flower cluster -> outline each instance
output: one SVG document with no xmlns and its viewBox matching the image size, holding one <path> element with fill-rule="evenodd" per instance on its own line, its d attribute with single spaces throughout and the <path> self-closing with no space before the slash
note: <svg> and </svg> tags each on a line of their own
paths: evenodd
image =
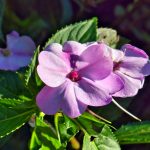
<svg viewBox="0 0 150 150">
<path fill-rule="evenodd" d="M 27 66 L 29 64 L 34 52 L 34 51 L 36 48 L 35 44 L 31 38 L 27 36 L 19 36 L 19 35 L 16 31 L 12 31 L 11 33 L 7 35 L 6 42 L 6 48 L 0 48 L 0 70 L 9 70 L 13 71 L 17 70 L 21 67 Z"/>
<path fill-rule="evenodd" d="M 125 97 L 134 96 L 143 85 L 145 76 L 150 74 L 150 66 L 147 54 L 142 50 L 131 45 L 127 44 L 123 46 L 120 50 L 113 49 L 105 44 L 96 42 L 92 43 L 83 44 L 73 41 L 67 41 L 63 46 L 57 43 L 54 43 L 50 45 L 43 51 L 39 54 L 39 64 L 37 67 L 37 71 L 40 78 L 46 85 L 42 89 L 37 96 L 36 100 L 39 107 L 44 113 L 52 115 L 61 110 L 67 115 L 74 118 L 82 114 L 86 110 L 87 106 L 101 106 L 109 104 L 112 100 L 112 96 L 121 97 Z"/>
</svg>

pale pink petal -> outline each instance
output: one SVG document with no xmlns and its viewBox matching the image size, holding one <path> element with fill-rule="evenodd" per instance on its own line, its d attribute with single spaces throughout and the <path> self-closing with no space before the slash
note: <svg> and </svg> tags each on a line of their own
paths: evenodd
<svg viewBox="0 0 150 150">
<path fill-rule="evenodd" d="M 129 44 L 125 44 L 122 48 L 123 52 L 124 50 L 125 56 L 134 57 L 139 57 L 148 58 L 148 56 L 143 50 Z"/>
<path fill-rule="evenodd" d="M 38 94 L 36 98 L 36 102 L 41 111 L 45 113 L 45 114 L 52 115 L 56 113 L 60 108 L 60 105 L 62 100 L 61 89 L 63 87 L 51 88 L 47 86 L 45 86 Z"/>
<path fill-rule="evenodd" d="M 133 77 L 134 78 L 143 78 L 144 74 L 143 73 L 143 68 L 147 63 L 147 59 L 140 57 L 124 57 L 124 58 L 121 64 L 120 65 L 120 69 L 119 67 L 120 72 L 121 72 L 128 75 L 129 76 Z"/>
<path fill-rule="evenodd" d="M 80 61 L 77 62 L 76 65 L 80 75 L 90 79 L 95 80 L 103 79 L 108 76 L 111 72 L 113 67 L 113 63 L 110 56 L 108 55 L 110 54 L 107 50 L 107 49 L 106 45 L 102 44 L 97 44 L 99 45 L 93 45 L 88 47 L 81 55 Z"/>
<path fill-rule="evenodd" d="M 60 85 L 65 82 L 66 78 L 66 74 L 62 72 L 56 70 L 52 70 L 48 68 L 41 65 L 38 65 L 37 67 L 37 71 L 40 78 L 45 84 L 51 87 L 56 87 Z"/>
<path fill-rule="evenodd" d="M 63 49 L 61 44 L 57 43 L 53 43 L 49 45 L 44 49 L 47 51 L 54 52 L 52 53 L 58 54 L 62 53 L 62 49 Z"/>
<path fill-rule="evenodd" d="M 114 72 L 119 76 L 121 77 L 124 82 L 124 88 L 118 92 L 113 95 L 113 96 L 118 97 L 128 97 L 135 96 L 140 88 L 141 88 L 143 84 L 143 80 L 135 79 L 124 74 L 118 71 Z"/>
<path fill-rule="evenodd" d="M 111 97 L 107 91 L 103 90 L 103 87 L 102 87 L 98 85 L 92 81 L 85 78 L 82 78 L 82 80 L 78 81 L 79 82 L 75 84 L 74 88 L 76 96 L 77 96 L 78 100 L 87 105 L 94 106 L 102 106 L 110 103 L 111 101 Z"/>
<path fill-rule="evenodd" d="M 68 41 L 64 43 L 63 50 L 65 52 L 77 55 L 79 55 L 85 50 L 86 46 L 78 42 L 74 41 Z"/>
<path fill-rule="evenodd" d="M 115 73 L 111 73 L 109 76 L 102 80 L 96 81 L 96 83 L 102 87 L 104 91 L 105 90 L 109 92 L 107 93 L 113 94 L 119 91 L 124 87 L 124 83 L 122 79 L 117 75 Z"/>
<path fill-rule="evenodd" d="M 55 71 L 64 73 L 68 73 L 69 70 L 70 72 L 70 66 L 69 66 L 67 61 L 66 63 L 66 59 L 64 59 L 56 55 L 55 53 L 46 51 L 42 51 L 39 55 L 38 60 L 39 58 L 39 65 L 40 65 L 48 69 Z"/>
<path fill-rule="evenodd" d="M 62 82 L 63 84 L 67 75 L 71 70 L 70 71 L 70 66 L 68 66 L 66 62 L 63 59 L 51 52 L 46 51 L 42 51 L 39 55 L 39 64 L 37 68 L 37 71 L 39 76 L 43 82 L 47 85 L 51 87 L 56 87 L 62 84 Z"/>
<path fill-rule="evenodd" d="M 66 85 L 65 89 L 63 93 L 62 100 L 63 98 L 63 102 L 61 103 L 61 107 L 64 113 L 68 116 L 72 118 L 78 117 L 80 115 L 86 110 L 87 106 L 87 105 L 79 101 L 78 100 L 75 94 L 74 87 L 74 83 L 68 80 L 69 81 L 65 83 Z"/>
</svg>

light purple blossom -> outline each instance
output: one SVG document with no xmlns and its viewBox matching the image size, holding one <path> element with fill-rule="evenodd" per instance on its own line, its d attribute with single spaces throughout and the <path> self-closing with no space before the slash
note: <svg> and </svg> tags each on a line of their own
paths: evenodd
<svg viewBox="0 0 150 150">
<path fill-rule="evenodd" d="M 21 67 L 27 66 L 30 62 L 31 58 L 33 55 L 35 48 L 36 48 L 34 43 L 33 41 L 30 37 L 26 36 L 19 36 L 19 35 L 16 31 L 12 31 L 11 33 L 7 35 L 6 40 L 6 48 L 0 48 L 0 69 L 3 70 L 9 70 L 13 71 L 17 70 Z"/>
<path fill-rule="evenodd" d="M 50 44 L 45 50 L 47 51 L 42 51 L 39 55 L 39 64 L 37 68 L 38 75 L 41 79 L 46 85 L 39 93 L 36 98 L 37 104 L 41 110 L 45 113 L 50 115 L 54 114 L 58 111 L 61 110 L 67 115 L 73 118 L 78 116 L 82 114 L 86 109 L 88 105 L 93 106 L 101 106 L 106 105 L 110 103 L 112 99 L 111 94 L 116 92 L 120 90 L 123 86 L 122 82 L 118 76 L 114 74 L 110 76 L 112 73 L 113 67 L 113 63 L 110 56 L 108 51 L 105 50 L 107 47 L 103 44 L 92 43 L 88 44 L 81 44 L 77 42 L 73 41 L 67 41 L 63 46 L 57 43 Z M 106 85 L 104 88 L 103 84 L 108 84 L 109 89 L 105 89 Z"/>
<path fill-rule="evenodd" d="M 145 76 L 146 76 L 150 74 L 150 67 L 148 55 L 142 50 L 129 44 L 127 44 L 123 46 L 121 50 L 110 49 L 112 57 L 114 63 L 113 72 L 117 75 L 123 80 L 124 84 L 124 88 L 114 94 L 113 96 L 120 97 L 128 97 L 133 96 L 137 94 L 138 90 L 142 88 L 144 83 Z"/>
</svg>

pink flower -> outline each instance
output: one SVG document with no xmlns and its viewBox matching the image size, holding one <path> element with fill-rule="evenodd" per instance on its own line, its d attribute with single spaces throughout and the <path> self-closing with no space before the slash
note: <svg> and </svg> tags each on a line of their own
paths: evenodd
<svg viewBox="0 0 150 150">
<path fill-rule="evenodd" d="M 36 48 L 34 43 L 32 39 L 30 37 L 26 36 L 22 36 L 20 37 L 18 33 L 14 31 L 7 35 L 7 44 L 6 42 L 7 47 L 5 48 L 0 48 L 0 69 L 3 70 L 9 70 L 13 71 L 17 70 L 21 67 L 27 66 L 30 62 L 31 58 L 33 55 L 35 48 Z"/>
<path fill-rule="evenodd" d="M 117 75 L 108 76 L 112 73 L 113 67 L 113 63 L 109 54 L 105 49 L 105 44 L 90 43 L 92 44 L 81 44 L 77 42 L 73 41 L 68 41 L 63 46 L 57 43 L 53 43 L 46 48 L 46 51 L 42 51 L 39 55 L 39 64 L 37 68 L 38 75 L 41 79 L 46 85 L 39 93 L 36 98 L 37 104 L 41 110 L 45 113 L 50 115 L 54 114 L 61 109 L 65 114 L 73 118 L 78 116 L 82 114 L 86 109 L 88 105 L 93 106 L 101 106 L 106 105 L 110 103 L 112 98 L 111 94 L 118 91 L 123 87 L 122 82 Z M 109 84 L 110 88 L 106 90 L 100 82 Z"/>
<path fill-rule="evenodd" d="M 113 70 L 114 74 L 118 75 L 123 80 L 124 84 L 124 88 L 114 94 L 114 96 L 119 97 L 127 97 L 136 95 L 139 89 L 143 87 L 144 79 L 144 77 L 150 74 L 150 67 L 148 55 L 142 50 L 129 44 L 127 44 L 122 47 L 121 52 L 120 50 L 116 50 L 109 48 L 111 52 L 114 65 Z"/>
</svg>

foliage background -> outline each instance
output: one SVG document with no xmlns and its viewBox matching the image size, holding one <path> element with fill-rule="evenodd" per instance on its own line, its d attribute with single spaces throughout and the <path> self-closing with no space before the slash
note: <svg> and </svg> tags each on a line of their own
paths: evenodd
<svg viewBox="0 0 150 150">
<path fill-rule="evenodd" d="M 64 26 L 68 24 L 72 23 L 96 16 L 99 18 L 99 27 L 109 27 L 113 28 L 117 30 L 119 35 L 123 36 L 131 40 L 129 42 L 143 49 L 150 55 L 150 50 L 149 52 L 150 44 L 150 0 L 85 0 L 22 0 L 0 0 L 0 16 L 2 16 L 0 20 L 0 28 L 2 29 L 0 32 L 0 38 L 4 38 L 6 34 L 12 30 L 16 30 L 22 34 L 30 35 L 35 41 L 37 45 L 42 43 L 44 45 L 44 41 L 59 29 Z M 150 85 L 150 77 L 147 77 L 145 83 L 144 88 L 139 91 L 138 95 L 133 98 L 128 108 L 128 110 L 142 119 L 146 120 L 150 120 L 150 113 L 149 109 L 150 103 L 150 91 L 149 93 Z M 14 133 L 13 137 L 12 137 L 7 144 L 0 148 L 0 149 L 5 150 L 11 149 L 12 150 L 26 150 L 28 146 L 28 140 L 30 137 L 30 132 L 29 127 L 30 126 L 26 125 Z M 150 149 L 150 146 L 145 144 L 146 145 L 128 146 L 124 146 L 123 149 L 140 150 L 146 150 Z M 116 123 L 116 127 L 123 123 L 128 123 L 126 122 L 132 121 L 126 114 L 122 114 Z M 2 5 L 5 2 L 5 6 L 3 9 Z M 4 41 L 0 43 L 4 46 Z M 2 11 L 4 8 L 4 12 Z"/>
</svg>

